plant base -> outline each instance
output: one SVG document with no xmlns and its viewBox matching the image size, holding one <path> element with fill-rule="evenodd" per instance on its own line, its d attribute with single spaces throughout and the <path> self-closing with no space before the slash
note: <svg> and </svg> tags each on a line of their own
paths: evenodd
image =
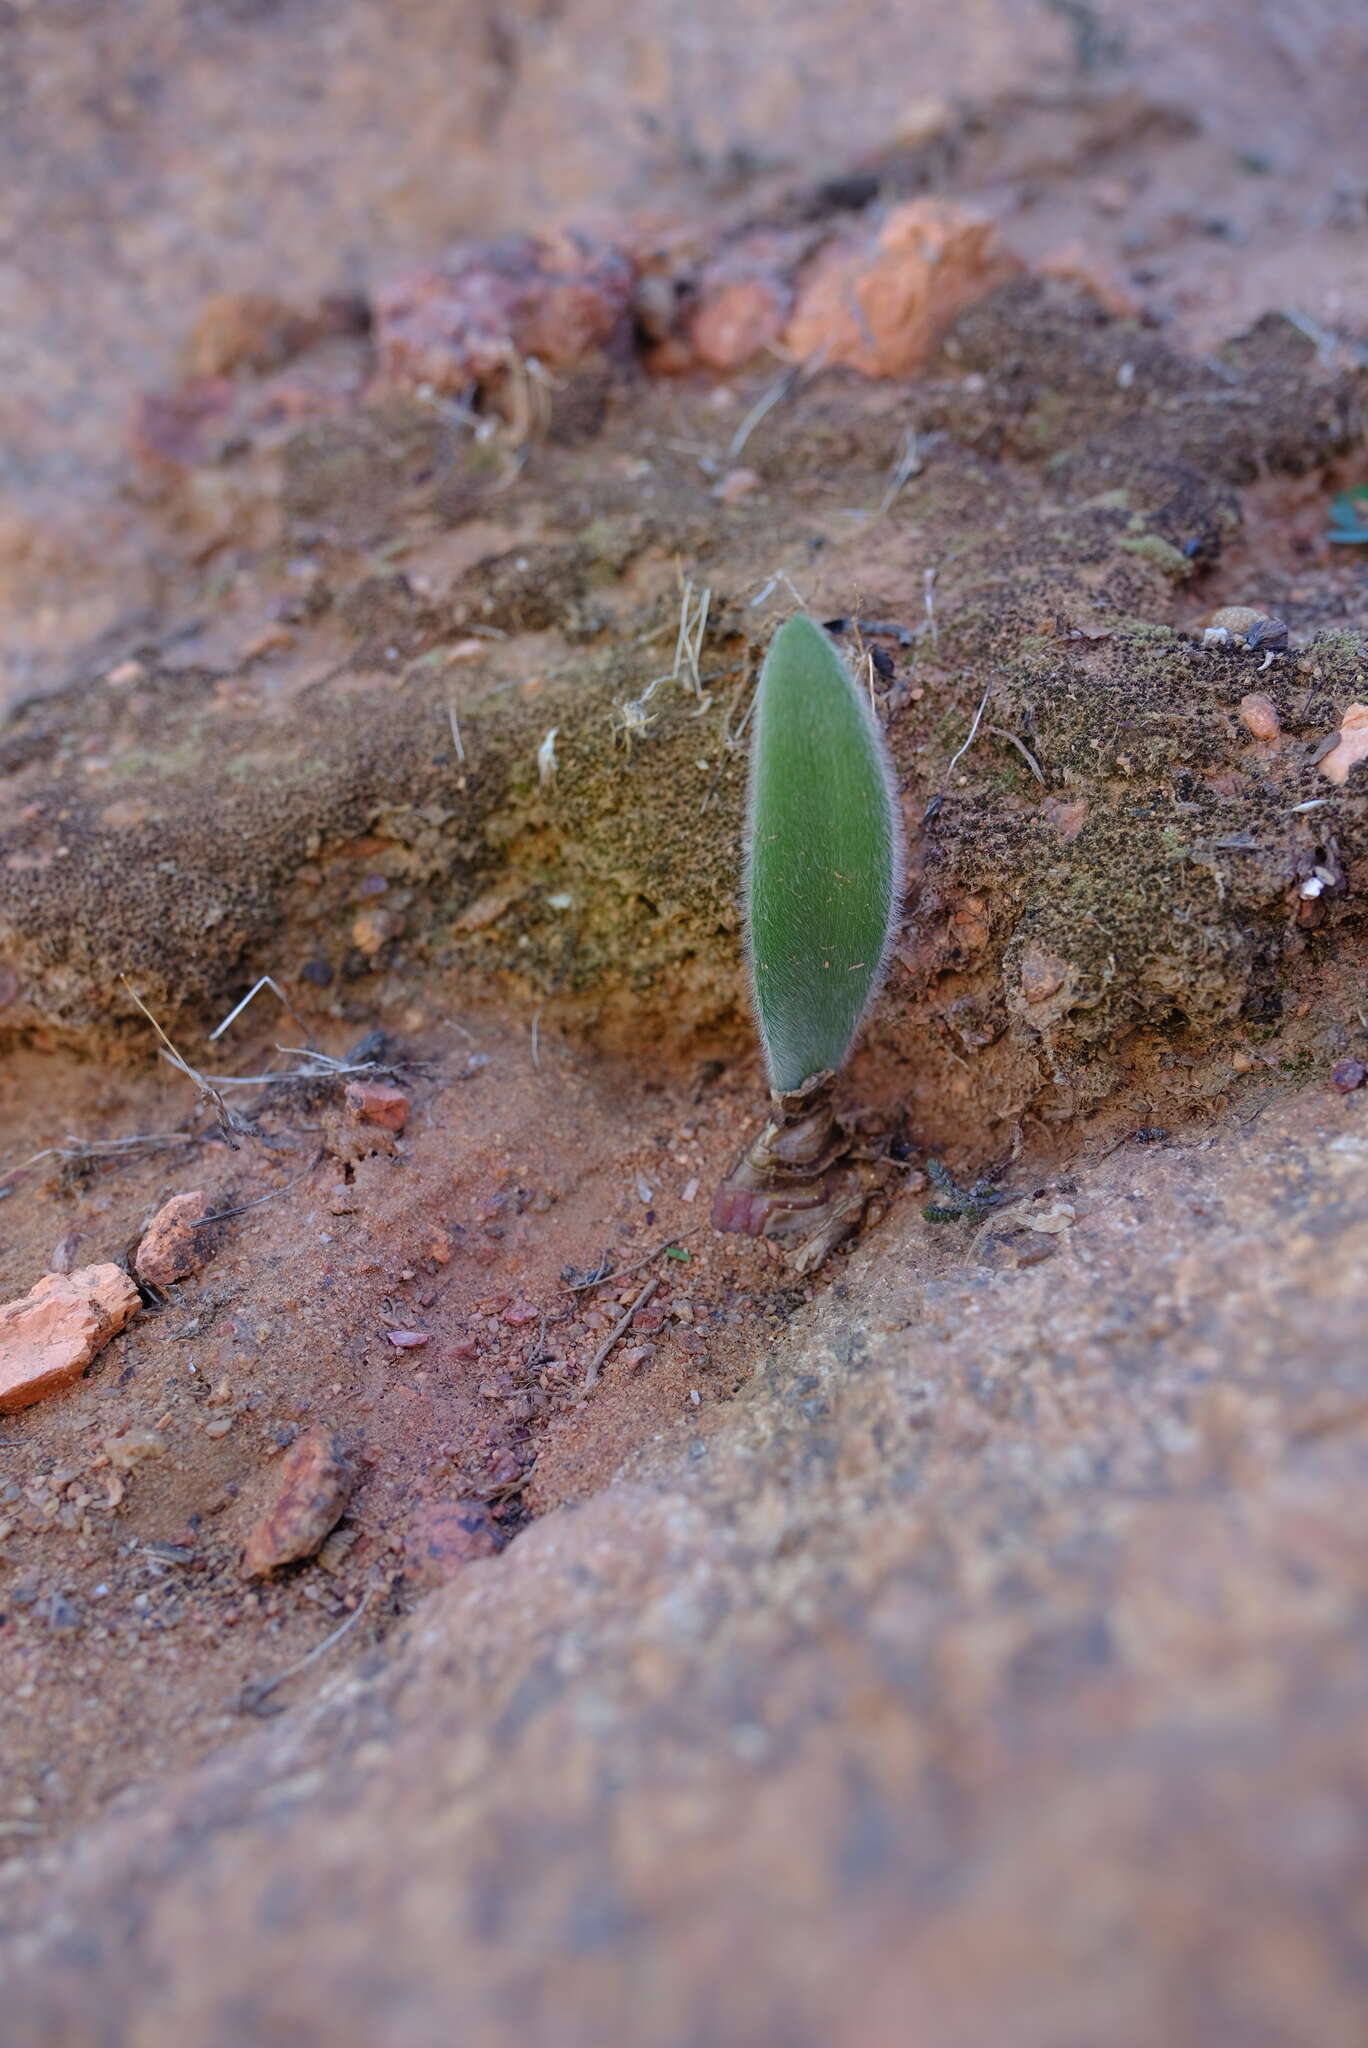
<svg viewBox="0 0 1368 2048">
<path fill-rule="evenodd" d="M 798 1091 L 771 1096 L 772 1118 L 715 1191 L 711 1220 L 716 1230 L 772 1239 L 781 1246 L 785 1263 L 800 1274 L 815 1271 L 832 1251 L 859 1229 L 872 1198 L 884 1188 L 887 1164 L 854 1136 L 832 1108 L 836 1076 L 828 1071 L 811 1077 Z"/>
</svg>

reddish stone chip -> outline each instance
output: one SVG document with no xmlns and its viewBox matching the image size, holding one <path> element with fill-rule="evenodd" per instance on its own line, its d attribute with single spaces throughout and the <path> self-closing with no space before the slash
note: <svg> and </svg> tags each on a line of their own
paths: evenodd
<svg viewBox="0 0 1368 2048">
<path fill-rule="evenodd" d="M 358 1121 L 375 1124 L 398 1134 L 405 1129 L 410 1109 L 410 1099 L 401 1089 L 386 1083 L 358 1080 L 350 1082 L 346 1091 L 347 1107 Z"/>
<path fill-rule="evenodd" d="M 194 1190 L 173 1197 L 159 1209 L 145 1231 L 136 1253 L 134 1263 L 138 1278 L 161 1289 L 195 1272 L 201 1264 L 208 1246 L 205 1234 L 194 1227 L 212 1208 L 203 1190 Z"/>
<path fill-rule="evenodd" d="M 308 1432 L 290 1449 L 281 1468 L 274 1501 L 249 1532 L 243 1555 L 243 1569 L 249 1577 L 263 1576 L 284 1565 L 314 1555 L 344 1511 L 355 1482 L 355 1472 L 343 1438 L 321 1428 Z"/>
<path fill-rule="evenodd" d="M 405 1568 L 410 1579 L 418 1586 L 429 1588 L 447 1582 L 468 1564 L 495 1553 L 501 1548 L 500 1533 L 485 1502 L 473 1497 L 435 1503 L 419 1508 L 410 1521 L 405 1538 Z"/>
<path fill-rule="evenodd" d="M 137 1288 L 122 1269 L 113 1263 L 84 1268 L 68 1274 L 53 1272 L 42 1277 L 24 1298 L 0 1306 L 0 1413 L 14 1413 L 63 1389 L 79 1377 L 96 1353 L 130 1320 L 141 1304 Z"/>
</svg>

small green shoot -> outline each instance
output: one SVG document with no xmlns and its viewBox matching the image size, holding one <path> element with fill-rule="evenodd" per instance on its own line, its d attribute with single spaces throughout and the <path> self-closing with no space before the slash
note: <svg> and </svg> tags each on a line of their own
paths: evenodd
<svg viewBox="0 0 1368 2048">
<path fill-rule="evenodd" d="M 779 628 L 770 644 L 758 686 L 751 760 L 745 895 L 748 957 L 758 1029 L 773 1092 L 797 1091 L 812 1077 L 841 1067 L 885 971 L 902 878 L 901 826 L 889 756 L 871 708 L 827 634 L 809 617 L 798 613 Z"/>
</svg>

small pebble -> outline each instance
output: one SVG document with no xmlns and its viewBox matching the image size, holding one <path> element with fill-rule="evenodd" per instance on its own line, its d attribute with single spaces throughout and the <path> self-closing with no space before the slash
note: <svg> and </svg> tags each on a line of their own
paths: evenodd
<svg viewBox="0 0 1368 2048">
<path fill-rule="evenodd" d="M 714 489 L 713 496 L 724 505 L 731 505 L 760 487 L 762 480 L 755 470 L 743 467 L 728 471 Z"/>
<path fill-rule="evenodd" d="M 264 1576 L 285 1564 L 314 1555 L 341 1516 L 354 1487 L 354 1467 L 342 1438 L 318 1427 L 294 1443 L 279 1473 L 272 1502 L 250 1530 L 243 1554 L 243 1569 L 250 1578 Z"/>
<path fill-rule="evenodd" d="M 1347 1094 L 1361 1088 L 1368 1079 L 1368 1067 L 1356 1059 L 1347 1058 L 1338 1062 L 1331 1071 L 1330 1084 L 1336 1091 Z"/>
<path fill-rule="evenodd" d="M 1271 741 L 1279 737 L 1280 724 L 1276 708 L 1269 696 L 1259 692 L 1251 692 L 1242 697 L 1239 709 L 1242 722 L 1253 737 L 1261 741 Z"/>
<path fill-rule="evenodd" d="M 359 1080 L 349 1083 L 346 1092 L 347 1107 L 356 1121 L 374 1124 L 398 1134 L 405 1129 L 410 1109 L 410 1100 L 403 1091 L 389 1084 L 374 1081 Z"/>
<path fill-rule="evenodd" d="M 503 1542 L 486 1503 L 473 1497 L 438 1502 L 418 1508 L 409 1522 L 403 1545 L 406 1575 L 414 1586 L 425 1589 L 444 1583 L 471 1563 L 495 1554 Z"/>
<path fill-rule="evenodd" d="M 1338 786 L 1344 785 L 1352 768 L 1368 755 L 1368 705 L 1356 702 L 1348 706 L 1342 716 L 1339 730 L 1327 745 L 1318 762 L 1321 773 Z"/>
<path fill-rule="evenodd" d="M 210 1240 L 194 1227 L 211 1207 L 203 1190 L 193 1190 L 174 1196 L 159 1209 L 148 1225 L 137 1248 L 134 1265 L 140 1279 L 160 1288 L 164 1288 L 196 1271 L 203 1261 Z"/>
</svg>

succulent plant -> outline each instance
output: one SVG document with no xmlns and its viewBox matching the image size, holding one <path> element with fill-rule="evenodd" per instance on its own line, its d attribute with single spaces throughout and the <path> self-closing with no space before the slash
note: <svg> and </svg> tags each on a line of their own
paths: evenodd
<svg viewBox="0 0 1368 2048">
<path fill-rule="evenodd" d="M 859 1225 L 885 1177 L 880 1159 L 853 1140 L 832 1109 L 835 1080 L 883 978 L 903 878 L 900 821 L 890 760 L 872 711 L 829 636 L 801 613 L 780 626 L 768 651 L 758 687 L 752 744 L 744 884 L 747 956 L 756 1019 L 771 1089 L 771 1120 L 716 1191 L 712 1215 L 716 1228 L 781 1240 L 790 1266 L 808 1272 Z"/>
<path fill-rule="evenodd" d="M 745 868 L 746 943 L 756 1018 L 772 1090 L 791 1092 L 820 1072 L 840 1069 L 884 974 L 902 875 L 900 822 L 888 752 L 871 709 L 829 636 L 811 618 L 798 613 L 777 629 L 763 665 L 754 717 Z"/>
</svg>

